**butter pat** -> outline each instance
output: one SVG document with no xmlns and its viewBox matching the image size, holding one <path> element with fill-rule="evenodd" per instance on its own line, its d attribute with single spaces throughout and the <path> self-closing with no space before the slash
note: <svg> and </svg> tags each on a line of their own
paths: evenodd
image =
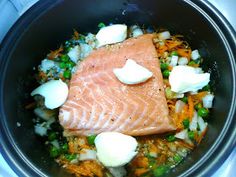
<svg viewBox="0 0 236 177">
<path fill-rule="evenodd" d="M 68 88 L 67 84 L 60 80 L 51 80 L 41 85 L 31 92 L 31 96 L 33 96 L 38 94 L 44 97 L 45 99 L 45 106 L 50 109 L 54 109 L 59 107 L 62 105 L 63 105 L 67 98 L 68 94 Z"/>
<path fill-rule="evenodd" d="M 208 73 L 199 73 L 197 68 L 192 67 L 188 66 L 174 66 L 172 70 L 169 77 L 169 81 L 171 86 L 171 91 L 179 93 L 191 92 L 195 92 L 202 88 L 209 83 L 210 79 L 210 74 Z"/>
<path fill-rule="evenodd" d="M 152 77 L 153 73 L 149 71 L 149 70 L 142 66 L 138 64 L 133 60 L 132 59 L 128 59 L 125 64 L 123 68 L 117 68 L 113 69 L 113 72 L 118 79 L 118 81 L 119 79 L 122 83 L 131 85 L 134 84 L 138 84 L 144 82 L 150 78 Z"/>
<path fill-rule="evenodd" d="M 127 27 L 126 25 L 118 24 L 114 24 L 116 25 L 107 26 L 100 29 L 96 36 L 96 38 L 98 42 L 98 47 L 100 47 L 108 44 L 112 44 L 124 41 L 127 37 Z"/>
<path fill-rule="evenodd" d="M 136 140 L 136 139 L 131 136 L 125 135 L 121 133 L 115 132 L 103 132 L 97 136 L 95 140 L 95 144 L 97 151 L 97 155 L 98 159 L 104 166 L 109 167 L 119 167 L 124 165 L 130 162 L 137 153 L 136 150 L 138 144 Z"/>
</svg>

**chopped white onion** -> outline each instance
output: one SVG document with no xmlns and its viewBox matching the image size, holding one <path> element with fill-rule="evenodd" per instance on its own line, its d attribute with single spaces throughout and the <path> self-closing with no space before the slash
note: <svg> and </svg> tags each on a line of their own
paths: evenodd
<svg viewBox="0 0 236 177">
<path fill-rule="evenodd" d="M 185 105 L 185 103 L 183 101 L 179 100 L 177 101 L 176 102 L 175 107 L 175 111 L 176 113 L 180 113 L 183 109 L 183 108 Z"/>
<path fill-rule="evenodd" d="M 52 116 L 55 116 L 55 112 L 52 110 L 47 109 L 38 107 L 34 109 L 34 111 L 35 115 L 36 115 L 41 118 L 47 121 L 48 120 L 54 117 Z"/>
<path fill-rule="evenodd" d="M 54 140 L 50 142 L 52 145 L 58 149 L 60 148 L 60 146 L 58 140 Z"/>
<path fill-rule="evenodd" d="M 79 159 L 80 161 L 89 160 L 96 160 L 96 151 L 94 150 L 86 149 L 82 149 L 82 153 L 80 154 Z"/>
<path fill-rule="evenodd" d="M 207 123 L 203 121 L 205 120 L 201 119 L 203 118 L 199 116 L 198 119 L 198 123 L 200 130 L 200 132 L 203 132 L 207 126 Z"/>
<path fill-rule="evenodd" d="M 192 60 L 196 60 L 201 57 L 200 56 L 200 55 L 198 50 L 193 50 L 191 54 L 191 58 Z"/>
<path fill-rule="evenodd" d="M 80 47 L 77 45 L 71 49 L 68 53 L 68 55 L 73 62 L 76 63 L 77 63 L 78 59 L 79 61 L 80 55 Z"/>
<path fill-rule="evenodd" d="M 185 129 L 175 134 L 175 137 L 180 139 L 184 140 L 188 137 L 188 133 L 187 129 Z"/>
<path fill-rule="evenodd" d="M 88 56 L 93 50 L 93 49 L 90 45 L 82 43 L 80 43 L 80 58 L 82 59 Z"/>
<path fill-rule="evenodd" d="M 122 166 L 118 167 L 110 167 L 108 168 L 109 172 L 114 176 L 112 177 L 122 177 L 126 176 L 127 173 L 125 168 L 123 167 L 125 166 Z"/>
<path fill-rule="evenodd" d="M 178 61 L 178 65 L 187 65 L 188 63 L 188 59 L 185 57 L 180 57 Z"/>
<path fill-rule="evenodd" d="M 55 62 L 51 60 L 45 59 L 43 60 L 42 61 L 40 67 L 42 71 L 46 73 L 46 72 L 55 66 Z"/>
<path fill-rule="evenodd" d="M 176 66 L 178 62 L 178 56 L 174 56 L 176 55 L 172 56 L 170 62 L 170 66 Z"/>
<path fill-rule="evenodd" d="M 159 39 L 161 40 L 165 40 L 170 38 L 171 36 L 169 31 L 165 31 L 157 34 Z"/>
<path fill-rule="evenodd" d="M 203 107 L 208 108 L 212 108 L 213 103 L 214 95 L 210 94 L 208 94 L 202 98 L 203 103 Z"/>
<path fill-rule="evenodd" d="M 34 127 L 34 129 L 35 133 L 41 136 L 46 136 L 47 134 L 47 128 L 43 127 L 43 125 L 41 124 L 36 124 Z"/>
<path fill-rule="evenodd" d="M 198 116 L 196 111 L 194 111 L 194 114 L 191 122 L 189 126 L 189 128 L 192 132 L 193 131 L 197 130 L 197 126 Z"/>
<path fill-rule="evenodd" d="M 139 26 L 135 25 L 131 26 L 130 30 L 131 28 L 131 36 L 133 37 L 137 37 L 141 35 L 143 35 L 143 31 L 142 30 Z"/>
</svg>

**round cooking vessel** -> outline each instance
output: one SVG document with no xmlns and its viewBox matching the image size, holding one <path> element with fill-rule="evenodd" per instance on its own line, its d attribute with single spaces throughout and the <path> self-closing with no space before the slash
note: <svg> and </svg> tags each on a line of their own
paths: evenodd
<svg viewBox="0 0 236 177">
<path fill-rule="evenodd" d="M 49 51 L 58 47 L 62 42 L 71 37 L 74 28 L 81 32 L 96 32 L 98 22 L 110 23 L 143 24 L 146 26 L 154 26 L 164 28 L 170 30 L 172 34 L 183 34 L 193 49 L 198 48 L 205 61 L 204 69 L 208 70 L 211 74 L 211 78 L 215 96 L 214 107 L 209 118 L 209 129 L 201 144 L 179 165 L 167 175 L 172 176 L 208 176 L 216 171 L 224 161 L 235 146 L 236 142 L 235 91 L 235 72 L 236 44 L 235 33 L 222 15 L 206 1 L 173 0 L 65 0 L 45 0 L 37 3 L 24 14 L 11 29 L 1 44 L 0 53 L 0 129 L 1 153 L 16 173 L 20 176 L 68 176 L 68 174 L 51 159 L 44 145 L 34 133 L 33 124 L 32 120 L 34 117 L 33 113 L 24 108 L 30 99 L 29 94 L 36 85 L 35 81 L 33 81 L 33 67 L 37 66 Z"/>
</svg>

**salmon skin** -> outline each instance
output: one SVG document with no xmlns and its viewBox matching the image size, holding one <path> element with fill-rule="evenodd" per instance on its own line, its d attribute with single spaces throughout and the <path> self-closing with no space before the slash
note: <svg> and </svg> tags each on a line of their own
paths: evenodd
<svg viewBox="0 0 236 177">
<path fill-rule="evenodd" d="M 94 51 L 83 61 L 79 65 L 75 74 L 73 75 L 69 85 L 69 95 L 67 100 L 64 105 L 60 108 L 59 117 L 60 124 L 64 127 L 64 135 L 85 135 L 98 134 L 107 131 L 111 131 L 120 132 L 129 135 L 138 136 L 162 133 L 175 130 L 175 125 L 170 117 L 164 91 L 163 79 L 157 54 L 153 41 L 155 34 L 146 34 L 135 38 L 131 38 L 121 43 L 100 48 Z M 113 69 L 123 67 L 128 59 L 132 59 L 149 70 L 153 73 L 153 77 L 148 80 L 144 83 L 133 85 L 126 85 L 120 82 L 113 73 Z"/>
</svg>

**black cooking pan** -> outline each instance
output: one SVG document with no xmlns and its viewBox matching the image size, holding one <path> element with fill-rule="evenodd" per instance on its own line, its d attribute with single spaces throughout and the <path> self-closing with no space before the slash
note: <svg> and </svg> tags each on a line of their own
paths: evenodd
<svg viewBox="0 0 236 177">
<path fill-rule="evenodd" d="M 205 68 L 211 72 L 211 79 L 215 94 L 215 98 L 214 107 L 209 118 L 209 130 L 202 142 L 181 164 L 168 174 L 170 176 L 207 176 L 215 172 L 225 160 L 235 145 L 236 141 L 235 94 L 235 66 L 236 50 L 235 33 L 220 13 L 206 1 L 173 0 L 65 0 L 45 0 L 37 3 L 20 18 L 10 31 L 1 45 L 0 52 L 0 124 L 1 152 L 15 172 L 20 176 L 68 176 L 68 174 L 62 169 L 50 158 L 48 153 L 44 146 L 34 134 L 32 119 L 35 117 L 32 113 L 24 108 L 25 104 L 31 99 L 29 94 L 35 85 L 32 76 L 34 72 L 33 67 L 37 66 L 44 57 L 50 50 L 55 49 L 65 40 L 71 37 L 74 28 L 81 32 L 96 32 L 98 22 L 112 23 L 141 24 L 169 29 L 172 34 L 183 34 L 192 47 L 199 49 L 201 54 L 205 59 Z"/>
</svg>

